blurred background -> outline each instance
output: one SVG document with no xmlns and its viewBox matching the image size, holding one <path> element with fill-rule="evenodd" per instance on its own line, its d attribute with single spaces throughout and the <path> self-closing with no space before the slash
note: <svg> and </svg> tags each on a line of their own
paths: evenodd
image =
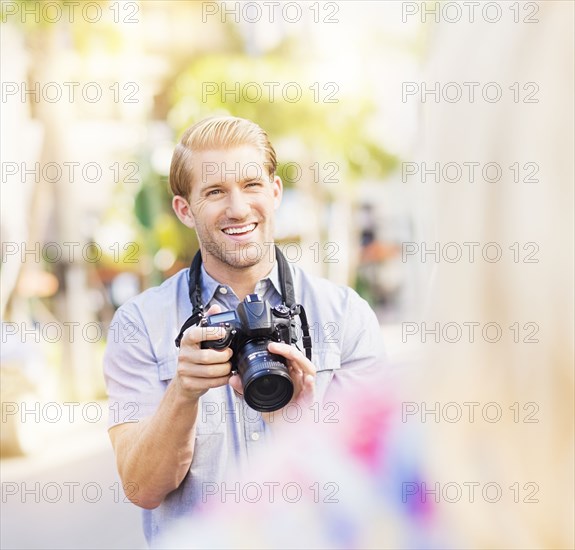
<svg viewBox="0 0 575 550">
<path fill-rule="evenodd" d="M 144 548 L 138 509 L 124 502 L 104 424 L 108 415 L 101 363 L 108 327 L 117 306 L 189 265 L 198 243 L 172 214 L 167 177 L 173 148 L 184 129 L 205 116 L 222 113 L 253 119 L 267 131 L 277 152 L 286 194 L 276 222 L 277 239 L 290 258 L 311 272 L 354 287 L 376 310 L 388 353 L 389 371 L 411 400 L 459 399 L 462 385 L 428 368 L 449 357 L 454 365 L 494 360 L 482 347 L 432 348 L 421 335 L 422 322 L 498 321 L 510 337 L 505 324 L 538 322 L 542 341 L 536 365 L 529 346 L 500 344 L 494 363 L 515 364 L 517 352 L 525 369 L 499 381 L 506 392 L 486 396 L 510 404 L 536 402 L 551 423 L 555 413 L 563 419 L 549 445 L 551 456 L 556 441 L 572 442 L 572 394 L 556 394 L 572 387 L 572 276 L 573 11 L 571 2 L 481 2 L 471 18 L 467 2 L 229 2 L 127 1 L 2 1 L 1 244 L 2 548 Z M 420 254 L 440 242 L 498 242 L 505 254 L 501 263 L 465 262 L 458 274 L 443 272 L 451 262 Z M 446 176 L 445 165 L 467 163 L 496 163 L 504 172 L 500 179 Z M 471 378 L 477 395 L 496 380 L 478 369 Z M 540 271 L 524 264 L 535 243 Z M 485 434 L 486 442 L 506 440 L 512 431 Z M 484 86 L 493 81 L 504 93 L 496 102 L 484 98 L 498 88 Z M 527 371 L 532 382 L 526 395 L 513 392 L 524 385 Z M 569 541 L 560 534 L 551 547 L 569 547 Z M 537 302 L 552 283 L 555 298 Z M 478 537 L 486 547 L 514 547 Z M 475 100 L 468 100 L 469 82 L 477 82 Z M 537 472 L 552 467 L 542 454 Z M 573 511 L 572 496 L 561 514 Z M 563 479 L 573 490 L 572 473 Z M 549 424 L 537 426 L 549 434 Z"/>
</svg>

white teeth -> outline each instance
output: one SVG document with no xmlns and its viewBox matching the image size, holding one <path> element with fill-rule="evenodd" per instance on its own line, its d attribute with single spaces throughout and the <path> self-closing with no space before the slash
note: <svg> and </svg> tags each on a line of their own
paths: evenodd
<svg viewBox="0 0 575 550">
<path fill-rule="evenodd" d="M 250 224 L 248 225 L 243 227 L 237 228 L 228 228 L 223 230 L 226 234 L 230 234 L 230 235 L 246 233 L 250 232 L 254 230 L 256 226 L 256 224 Z"/>
</svg>

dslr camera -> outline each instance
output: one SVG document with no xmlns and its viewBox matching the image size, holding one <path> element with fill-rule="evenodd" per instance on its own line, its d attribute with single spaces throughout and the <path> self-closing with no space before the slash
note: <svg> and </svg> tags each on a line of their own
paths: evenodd
<svg viewBox="0 0 575 550">
<path fill-rule="evenodd" d="M 293 395 L 294 387 L 287 368 L 286 361 L 283 357 L 268 351 L 267 347 L 270 341 L 292 344 L 297 342 L 297 330 L 294 317 L 301 314 L 300 310 L 301 306 L 296 305 L 290 308 L 285 305 L 280 305 L 274 308 L 267 301 L 263 301 L 257 294 L 250 294 L 238 305 L 237 310 L 230 310 L 205 317 L 201 321 L 202 327 L 222 327 L 226 329 L 226 336 L 218 340 L 203 341 L 200 347 L 220 350 L 230 346 L 233 350 L 232 363 L 232 370 L 237 371 L 243 384 L 245 401 L 253 409 L 262 412 L 270 412 L 280 409 L 289 403 Z"/>
</svg>

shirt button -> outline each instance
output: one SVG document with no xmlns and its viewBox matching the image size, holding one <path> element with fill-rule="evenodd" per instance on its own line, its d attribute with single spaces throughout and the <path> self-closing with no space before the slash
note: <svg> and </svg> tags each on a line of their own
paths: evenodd
<svg viewBox="0 0 575 550">
<path fill-rule="evenodd" d="M 255 432 L 251 434 L 251 438 L 254 442 L 255 441 L 259 440 L 260 436 L 259 433 Z"/>
<path fill-rule="evenodd" d="M 222 294 L 227 294 L 228 291 L 226 287 L 220 286 L 219 288 L 219 292 Z"/>
</svg>

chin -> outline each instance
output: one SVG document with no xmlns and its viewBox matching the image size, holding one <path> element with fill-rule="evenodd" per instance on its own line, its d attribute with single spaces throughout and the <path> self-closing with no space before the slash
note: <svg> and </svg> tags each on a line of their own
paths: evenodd
<svg viewBox="0 0 575 550">
<path fill-rule="evenodd" d="M 235 261 L 227 262 L 228 265 L 236 269 L 247 269 L 254 266 L 258 265 L 259 261 L 240 260 L 242 261 Z"/>
<path fill-rule="evenodd" d="M 252 259 L 248 258 L 239 257 L 236 255 L 228 255 L 222 259 L 225 263 L 231 267 L 236 268 L 249 268 L 257 265 L 262 261 L 261 257 Z"/>
<path fill-rule="evenodd" d="M 258 264 L 262 259 L 261 255 L 255 258 L 238 249 L 226 250 L 222 247 L 209 246 L 204 248 L 208 262 L 212 261 L 235 268 L 244 268 L 251 267 Z"/>
<path fill-rule="evenodd" d="M 235 246 L 229 247 L 225 250 L 217 250 L 218 254 L 220 260 L 229 265 L 235 267 L 252 267 L 261 263 L 265 263 L 273 259 L 273 253 L 270 249 L 270 244 L 253 241 L 245 243 L 237 243 Z"/>
</svg>

